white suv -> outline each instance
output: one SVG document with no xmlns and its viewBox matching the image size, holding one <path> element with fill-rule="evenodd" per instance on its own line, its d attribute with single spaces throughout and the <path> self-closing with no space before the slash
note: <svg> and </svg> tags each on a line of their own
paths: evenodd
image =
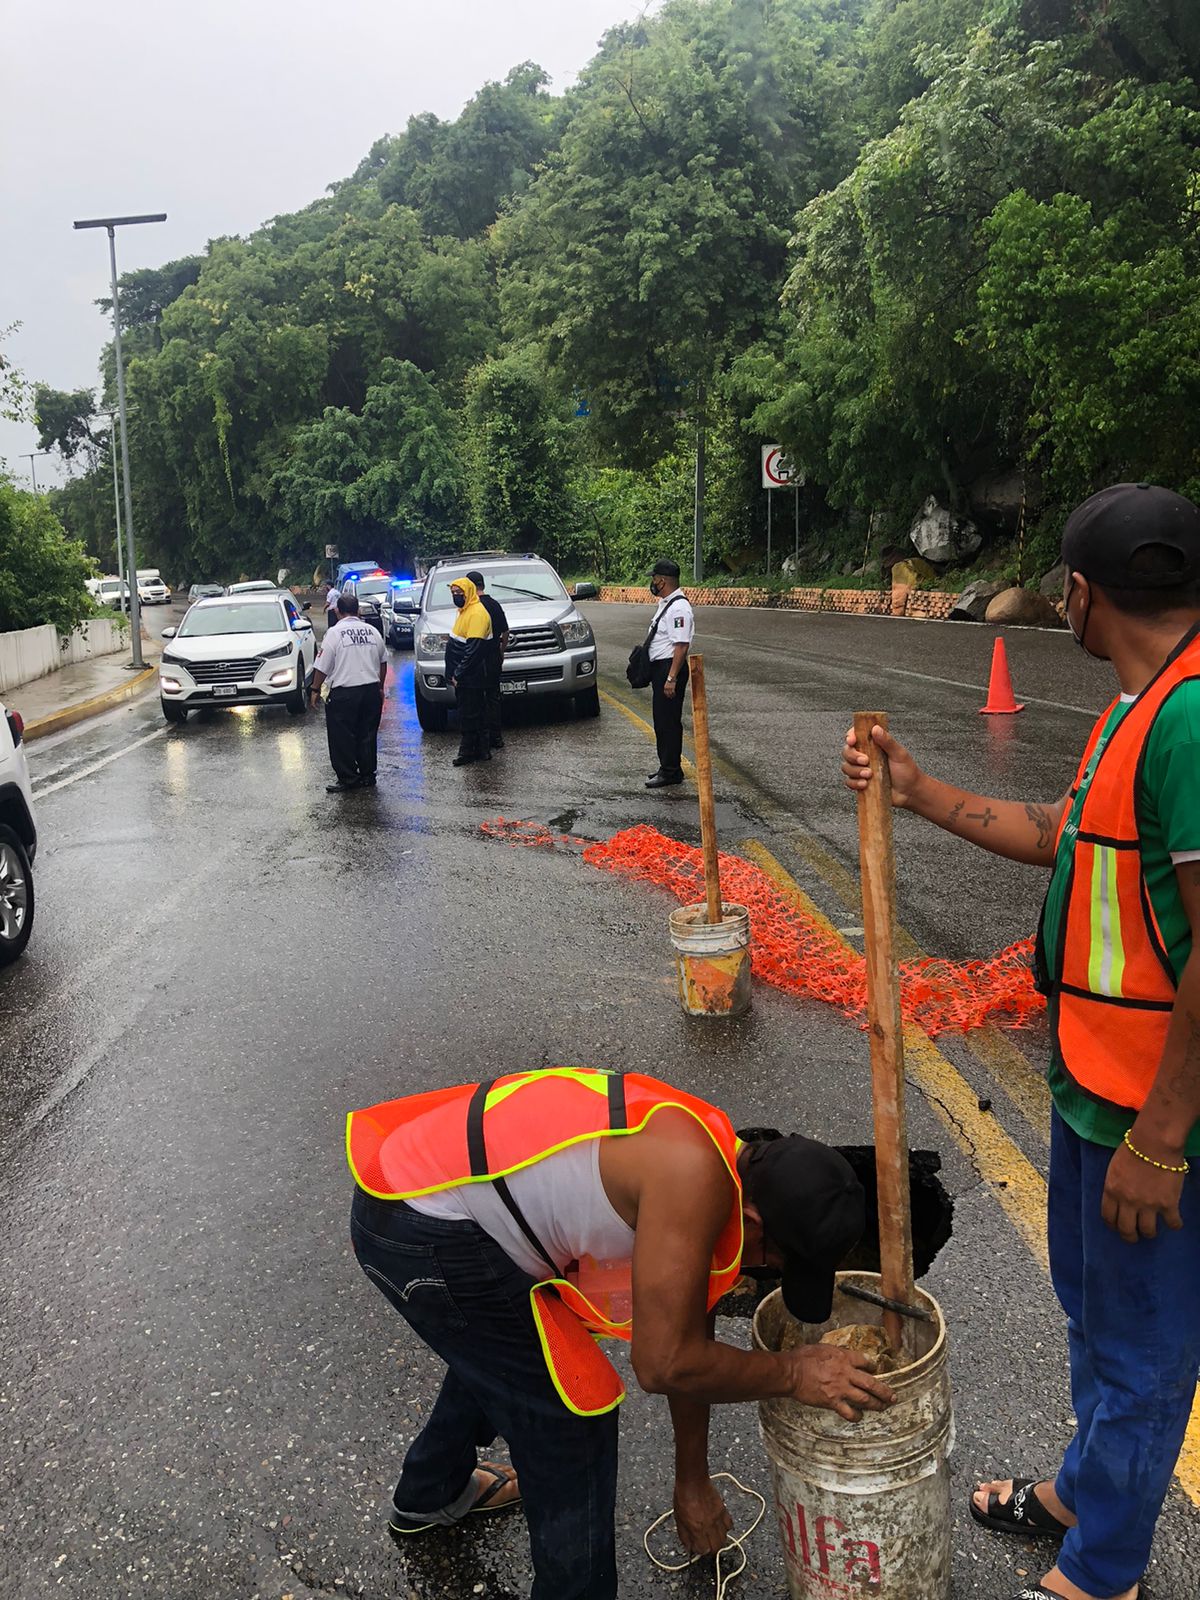
<svg viewBox="0 0 1200 1600">
<path fill-rule="evenodd" d="M 24 950 L 31 934 L 34 915 L 34 889 L 31 866 L 36 854 L 37 838 L 33 815 L 29 774 L 23 739 L 23 723 L 18 713 L 0 705 L 0 967 L 18 958 Z"/>
<path fill-rule="evenodd" d="M 294 714 L 304 713 L 316 652 L 313 628 L 290 593 L 275 591 L 246 593 L 199 601 L 190 608 L 178 628 L 164 628 L 162 637 L 167 643 L 160 662 L 160 689 L 163 714 L 168 722 L 185 723 L 189 709 L 226 705 L 283 704 Z"/>
</svg>

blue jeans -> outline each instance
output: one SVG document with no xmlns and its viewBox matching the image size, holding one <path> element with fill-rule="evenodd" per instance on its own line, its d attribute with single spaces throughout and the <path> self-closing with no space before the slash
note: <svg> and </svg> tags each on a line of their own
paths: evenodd
<svg viewBox="0 0 1200 1600">
<path fill-rule="evenodd" d="M 426 1426 L 409 1448 L 393 1498 L 394 1510 L 409 1517 L 450 1511 L 456 1516 L 468 1510 L 478 1450 L 503 1435 L 518 1474 L 530 1536 L 534 1575 L 531 1600 L 615 1600 L 617 1593 L 614 1526 L 618 1427 L 616 1410 L 599 1418 L 579 1418 L 562 1403 L 547 1372 L 529 1302 L 530 1279 L 476 1223 L 426 1217 L 400 1202 L 376 1200 L 356 1190 L 350 1232 L 359 1264 L 419 1337 L 445 1361 L 449 1369 Z"/>
<path fill-rule="evenodd" d="M 1079 1137 L 1055 1111 L 1053 1115 L 1048 1219 L 1050 1260 L 1054 1289 L 1067 1315 L 1072 1397 L 1078 1427 L 1056 1480 L 1057 1493 L 1079 1522 L 1064 1540 L 1059 1565 L 1064 1575 L 1086 1592 L 1106 1600 L 1138 1583 L 1148 1563 L 1154 1530 L 1178 1458 L 1200 1375 L 1200 1172 L 1185 1179 L 1182 1231 L 1169 1231 L 1160 1222 L 1156 1239 L 1127 1244 L 1102 1221 L 1101 1198 L 1113 1150 Z"/>
</svg>

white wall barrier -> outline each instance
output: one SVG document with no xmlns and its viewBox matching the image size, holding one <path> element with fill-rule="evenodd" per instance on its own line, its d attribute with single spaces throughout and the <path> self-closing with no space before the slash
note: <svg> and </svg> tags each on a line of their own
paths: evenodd
<svg viewBox="0 0 1200 1600">
<path fill-rule="evenodd" d="M 92 657 L 114 654 L 128 647 L 129 634 L 116 619 L 92 618 L 83 623 L 64 643 L 53 625 L 0 633 L 0 693 L 56 671 L 61 667 L 87 660 Z"/>
</svg>

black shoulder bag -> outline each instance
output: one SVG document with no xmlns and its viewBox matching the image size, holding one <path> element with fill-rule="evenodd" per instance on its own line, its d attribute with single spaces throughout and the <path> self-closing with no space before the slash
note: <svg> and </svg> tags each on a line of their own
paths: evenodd
<svg viewBox="0 0 1200 1600">
<path fill-rule="evenodd" d="M 662 619 L 676 599 L 683 597 L 681 591 L 672 595 L 652 624 L 644 642 L 634 647 L 629 656 L 626 672 L 627 679 L 631 686 L 639 689 L 647 687 L 651 684 L 652 678 L 649 648 Z"/>
</svg>

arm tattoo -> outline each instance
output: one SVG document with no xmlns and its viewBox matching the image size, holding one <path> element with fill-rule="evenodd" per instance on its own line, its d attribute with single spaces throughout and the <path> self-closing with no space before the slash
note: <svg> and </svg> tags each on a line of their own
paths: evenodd
<svg viewBox="0 0 1200 1600">
<path fill-rule="evenodd" d="M 982 828 L 986 829 L 992 821 L 999 820 L 999 814 L 993 811 L 989 806 L 985 806 L 985 809 L 979 813 L 966 813 L 967 820 L 980 820 Z"/>
<path fill-rule="evenodd" d="M 965 805 L 965 799 L 960 799 L 952 808 L 947 819 L 947 826 L 952 827 L 956 825 Z"/>
<path fill-rule="evenodd" d="M 1047 850 L 1053 844 L 1054 826 L 1052 816 L 1044 806 L 1027 803 L 1024 808 L 1028 819 L 1037 827 L 1038 836 L 1035 848 L 1040 851 Z"/>
</svg>

